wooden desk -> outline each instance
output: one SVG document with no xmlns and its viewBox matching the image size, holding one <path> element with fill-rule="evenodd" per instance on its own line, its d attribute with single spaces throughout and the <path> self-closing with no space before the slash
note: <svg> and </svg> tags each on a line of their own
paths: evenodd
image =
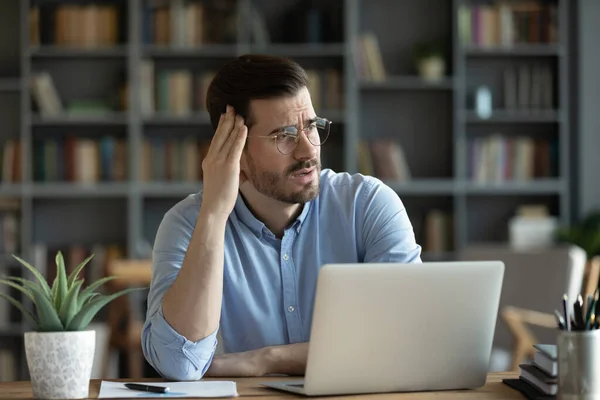
<svg viewBox="0 0 600 400">
<path fill-rule="evenodd" d="M 447 399 L 479 399 L 483 400 L 500 399 L 524 399 L 522 394 L 502 383 L 502 379 L 518 377 L 518 373 L 490 373 L 486 385 L 476 390 L 451 391 L 439 392 L 395 393 L 388 393 L 369 395 L 359 395 L 364 399 L 377 397 L 382 400 L 391 399 L 419 399 L 423 400 L 432 399 L 440 400 Z M 297 398 L 302 398 L 302 396 L 290 394 L 261 386 L 260 383 L 269 380 L 275 380 L 290 379 L 277 377 L 278 378 L 232 378 L 219 380 L 232 380 L 237 381 L 239 397 L 251 397 L 255 400 L 266 398 L 270 400 Z M 0 398 L 26 400 L 33 399 L 30 382 L 26 381 L 18 382 L 0 382 Z M 100 388 L 100 380 L 91 380 L 90 385 L 90 399 L 96 399 Z M 158 381 L 155 379 L 141 379 L 137 381 Z M 349 398 L 352 396 L 334 396 L 338 398 Z M 131 379 L 123 379 L 117 381 L 131 381 Z"/>
</svg>

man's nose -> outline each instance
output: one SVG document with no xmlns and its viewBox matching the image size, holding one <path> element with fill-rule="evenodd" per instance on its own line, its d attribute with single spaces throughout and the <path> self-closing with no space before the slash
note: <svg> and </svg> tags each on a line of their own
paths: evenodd
<svg viewBox="0 0 600 400">
<path fill-rule="evenodd" d="M 298 143 L 296 148 L 294 152 L 294 157 L 298 160 L 310 160 L 316 157 L 318 151 L 317 147 L 312 144 L 308 139 L 306 132 L 303 131 L 300 135 Z"/>
</svg>

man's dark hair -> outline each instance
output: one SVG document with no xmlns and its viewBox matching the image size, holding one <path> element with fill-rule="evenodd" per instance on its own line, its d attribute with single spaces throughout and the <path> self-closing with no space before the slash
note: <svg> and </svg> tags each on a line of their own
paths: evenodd
<svg viewBox="0 0 600 400">
<path fill-rule="evenodd" d="M 250 101 L 254 99 L 266 99 L 289 95 L 293 96 L 302 88 L 307 86 L 308 80 L 305 70 L 296 62 L 288 58 L 256 54 L 248 54 L 239 57 L 226 63 L 218 72 L 207 89 L 206 105 L 213 129 L 216 130 L 221 114 L 225 112 L 227 105 L 231 105 L 237 114 L 243 117 L 249 130 L 254 122 L 249 114 Z"/>
</svg>

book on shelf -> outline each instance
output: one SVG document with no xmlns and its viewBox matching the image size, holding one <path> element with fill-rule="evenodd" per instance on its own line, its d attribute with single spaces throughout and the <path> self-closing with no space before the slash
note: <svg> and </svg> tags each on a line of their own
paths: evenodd
<svg viewBox="0 0 600 400">
<path fill-rule="evenodd" d="M 173 182 L 196 182 L 202 180 L 202 162 L 208 151 L 210 145 L 210 141 L 196 138 L 192 136 L 181 138 L 173 138 L 155 137 L 145 138 L 143 142 L 143 148 L 141 160 L 141 173 L 142 181 L 149 182 L 162 182 L 166 181 Z"/>
<path fill-rule="evenodd" d="M 32 97 L 40 112 L 41 116 L 46 117 L 55 117 L 64 113 L 64 105 L 58 93 L 57 89 L 49 72 L 45 71 L 41 71 L 32 74 L 30 86 Z"/>
<path fill-rule="evenodd" d="M 558 43 L 558 13 L 556 4 L 543 1 L 530 0 L 517 2 L 499 1 L 493 3 L 471 4 L 460 4 L 457 17 L 459 37 L 463 45 L 485 48 L 503 47 L 508 48 L 520 44 L 545 43 Z"/>
<path fill-rule="evenodd" d="M 554 111 L 555 107 L 554 89 L 554 75 L 549 65 L 519 62 L 521 63 L 506 68 L 503 72 L 503 85 L 504 107 L 507 112 L 519 112 L 526 111 L 533 114 L 544 111 Z"/>
<path fill-rule="evenodd" d="M 22 179 L 21 152 L 22 142 L 18 139 L 7 139 L 4 143 L 0 154 L 1 160 L 0 164 L 2 168 L 2 178 L 1 182 L 4 184 L 19 183 Z"/>
<path fill-rule="evenodd" d="M 174 0 L 169 1 L 161 0 L 149 0 L 143 2 L 142 21 L 142 43 L 164 46 L 185 47 L 194 47 L 212 43 L 234 43 L 236 39 L 236 6 L 230 1 L 213 1 L 209 2 Z"/>
<path fill-rule="evenodd" d="M 189 116 L 195 113 L 206 111 L 206 94 L 209 86 L 217 71 L 212 70 L 199 71 L 183 68 L 157 70 L 154 61 L 150 59 L 144 59 L 141 64 L 140 74 L 141 78 L 141 85 L 140 96 L 141 112 L 146 116 L 151 116 L 157 113 L 174 116 Z M 324 110 L 338 110 L 343 108 L 343 89 L 341 72 L 334 68 L 323 68 L 319 69 L 307 68 L 307 73 L 309 89 L 314 108 L 318 112 Z"/>
<path fill-rule="evenodd" d="M 528 136 L 510 136 L 497 132 L 484 137 L 471 138 L 468 143 L 468 178 L 472 181 L 482 183 L 517 181 L 530 181 L 537 178 L 549 178 L 558 176 L 558 139 L 550 139 L 533 138 Z"/>
<path fill-rule="evenodd" d="M 107 135 L 99 138 L 76 137 L 69 135 L 63 138 L 47 138 L 40 140 L 35 140 L 33 144 L 33 175 L 35 181 L 44 182 L 57 182 L 55 181 L 86 183 L 126 181 L 127 177 L 127 154 L 126 139 Z"/>
<path fill-rule="evenodd" d="M 361 140 L 358 145 L 358 162 L 359 172 L 365 175 L 373 175 L 380 179 L 398 182 L 403 182 L 408 181 L 412 178 L 403 148 L 396 140 L 388 138 L 369 140 Z"/>
<path fill-rule="evenodd" d="M 441 253 L 449 251 L 453 248 L 453 216 L 451 213 L 438 209 L 431 209 L 425 213 L 425 221 L 420 243 L 423 243 L 423 250 L 428 253 Z"/>
<path fill-rule="evenodd" d="M 48 71 L 40 71 L 32 74 L 30 85 L 30 89 L 33 101 L 41 117 L 59 117 L 64 116 L 68 117 L 89 116 L 107 116 L 112 114 L 118 110 L 126 110 L 128 107 L 127 101 L 128 83 L 122 79 L 115 88 L 108 88 L 108 92 L 115 93 L 108 96 L 73 98 L 67 101 L 63 100 L 59 93 L 51 75 Z"/>
<path fill-rule="evenodd" d="M 173 69 L 164 69 L 157 71 L 153 60 L 145 59 L 141 61 L 140 78 L 141 82 L 140 95 L 140 104 L 142 115 L 151 116 L 157 112 L 174 116 L 189 116 L 196 112 L 206 110 L 205 105 L 206 94 L 208 87 L 216 72 L 211 70 L 198 72 L 183 68 Z"/>
<path fill-rule="evenodd" d="M 355 42 L 355 54 L 354 61 L 357 75 L 363 79 L 378 82 L 383 82 L 386 78 L 386 70 L 379 44 L 378 38 L 374 32 L 366 31 L 356 37 Z"/>
<path fill-rule="evenodd" d="M 18 213 L 13 211 L 5 211 L 0 208 L 0 254 L 7 256 L 11 254 L 17 254 L 20 250 L 20 217 Z"/>
<path fill-rule="evenodd" d="M 30 44 L 35 47 L 42 45 L 54 45 L 64 47 L 84 48 L 89 49 L 103 47 L 108 47 L 116 45 L 119 39 L 119 24 L 120 12 L 119 7 L 113 4 L 104 4 L 97 2 L 81 4 L 58 4 L 51 2 L 46 2 L 41 5 L 35 5 L 29 9 L 29 24 Z"/>
<path fill-rule="evenodd" d="M 343 101 L 343 90 L 342 77 L 340 71 L 334 68 L 310 69 L 305 69 L 308 77 L 308 88 L 311 95 L 311 99 L 313 106 L 317 113 L 323 110 L 339 110 L 344 108 Z M 323 117 L 328 118 L 324 114 Z"/>
</svg>

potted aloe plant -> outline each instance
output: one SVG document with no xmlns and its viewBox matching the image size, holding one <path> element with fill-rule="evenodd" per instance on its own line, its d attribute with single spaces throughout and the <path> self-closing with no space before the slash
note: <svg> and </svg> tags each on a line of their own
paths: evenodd
<svg viewBox="0 0 600 400">
<path fill-rule="evenodd" d="M 74 399 L 87 398 L 89 394 L 89 384 L 94 357 L 95 345 L 95 331 L 86 329 L 94 317 L 103 307 L 116 298 L 129 292 L 141 288 L 129 288 L 113 294 L 104 295 L 94 291 L 116 276 L 105 277 L 89 284 L 82 290 L 84 279 L 79 279 L 78 275 L 92 258 L 93 254 L 76 267 L 68 277 L 62 254 L 59 250 L 56 256 L 56 278 L 51 286 L 37 269 L 19 257 L 12 256 L 32 273 L 35 279 L 26 279 L 19 277 L 7 277 L 0 282 L 22 292 L 35 306 L 34 312 L 30 311 L 24 303 L 7 294 L 0 292 L 0 296 L 6 299 L 21 311 L 33 326 L 33 331 L 25 332 L 24 339 L 26 356 L 34 398 L 39 399 Z"/>
</svg>

